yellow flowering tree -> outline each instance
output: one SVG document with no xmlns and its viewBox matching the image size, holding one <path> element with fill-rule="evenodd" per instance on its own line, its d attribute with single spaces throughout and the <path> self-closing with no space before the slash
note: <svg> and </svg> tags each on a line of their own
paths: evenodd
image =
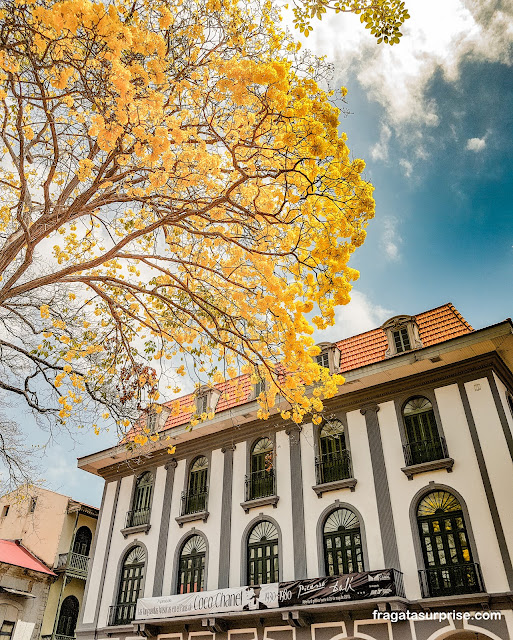
<svg viewBox="0 0 513 640">
<path fill-rule="evenodd" d="M 344 134 L 339 132 L 339 108 L 324 84 L 325 64 L 303 53 L 276 26 L 277 18 L 271 5 L 227 0 L 122 0 L 107 3 L 84 0 L 8 0 L 1 6 L 0 57 L 1 136 L 4 158 L 1 170 L 0 217 L 0 311 L 2 322 L 0 388 L 22 397 L 37 413 L 46 412 L 63 422 L 88 398 L 104 404 L 122 427 L 128 427 L 144 401 L 159 404 L 158 375 L 169 365 L 180 376 L 192 365 L 207 384 L 252 371 L 269 383 L 261 414 L 264 418 L 278 393 L 287 400 L 293 421 L 322 409 L 322 398 L 333 395 L 341 379 L 316 364 L 312 324 L 321 329 L 333 323 L 335 306 L 347 303 L 356 272 L 347 265 L 352 253 L 364 240 L 366 224 L 375 211 L 371 185 L 363 179 L 364 161 L 351 158 Z M 314 395 L 304 390 L 314 384 Z"/>
<path fill-rule="evenodd" d="M 385 43 L 391 45 L 397 44 L 402 36 L 401 29 L 404 23 L 410 16 L 403 0 L 293 0 L 294 26 L 307 37 L 313 29 L 312 22 L 313 17 L 322 20 L 324 14 L 329 10 L 338 13 L 353 13 L 360 16 L 360 20 L 376 39 L 377 44 Z"/>
</svg>

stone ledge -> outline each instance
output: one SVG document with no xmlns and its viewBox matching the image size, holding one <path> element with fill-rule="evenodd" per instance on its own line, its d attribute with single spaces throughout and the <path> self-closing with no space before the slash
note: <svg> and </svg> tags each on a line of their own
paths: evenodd
<svg viewBox="0 0 513 640">
<path fill-rule="evenodd" d="M 275 509 L 279 500 L 279 496 L 274 495 L 245 501 L 240 503 L 245 512 L 248 513 L 250 509 L 262 506 L 272 505 Z"/>
<path fill-rule="evenodd" d="M 449 472 L 451 472 L 454 464 L 454 459 L 450 458 L 443 458 L 443 459 L 412 465 L 401 468 L 401 471 L 407 476 L 409 480 L 412 480 L 413 476 L 417 474 L 437 470 L 445 469 Z"/>
<path fill-rule="evenodd" d="M 174 518 L 181 528 L 184 523 L 200 520 L 206 522 L 209 516 L 209 512 L 205 510 L 204 511 L 196 512 L 191 514 L 187 514 Z"/>
<path fill-rule="evenodd" d="M 126 538 L 127 536 L 131 534 L 140 533 L 144 532 L 146 535 L 151 527 L 152 526 L 148 523 L 145 524 L 137 525 L 136 526 L 126 527 L 122 529 L 121 530 L 122 535 Z"/>
<path fill-rule="evenodd" d="M 323 493 L 330 491 L 343 489 L 348 488 L 354 493 L 357 482 L 356 478 L 346 478 L 346 479 L 323 483 L 312 486 L 312 488 L 317 494 L 318 498 L 321 498 Z"/>
</svg>

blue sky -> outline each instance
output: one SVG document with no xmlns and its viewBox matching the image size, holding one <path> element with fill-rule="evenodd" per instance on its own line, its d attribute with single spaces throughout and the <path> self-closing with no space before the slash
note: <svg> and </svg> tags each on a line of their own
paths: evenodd
<svg viewBox="0 0 513 640">
<path fill-rule="evenodd" d="M 334 85 L 348 87 L 347 106 L 353 114 L 342 120 L 353 156 L 367 160 L 366 177 L 375 184 L 376 218 L 369 226 L 367 242 L 355 255 L 351 265 L 361 270 L 351 304 L 337 312 L 337 325 L 319 336 L 319 340 L 340 338 L 378 326 L 389 317 L 401 313 L 414 314 L 450 301 L 476 329 L 499 322 L 513 314 L 512 295 L 513 265 L 513 8 L 507 2 L 483 0 L 476 2 L 460 0 L 406 0 L 412 17 L 404 29 L 401 45 L 379 48 L 354 16 L 332 16 L 317 24 L 306 45 L 335 63 Z M 76 457 L 114 445 L 112 434 L 95 435 L 78 433 L 74 441 L 61 435 L 40 462 L 49 488 L 99 506 L 103 481 L 76 469 Z M 30 417 L 20 412 L 17 417 L 22 424 L 30 424 Z M 42 440 L 32 427 L 35 439 Z"/>
</svg>

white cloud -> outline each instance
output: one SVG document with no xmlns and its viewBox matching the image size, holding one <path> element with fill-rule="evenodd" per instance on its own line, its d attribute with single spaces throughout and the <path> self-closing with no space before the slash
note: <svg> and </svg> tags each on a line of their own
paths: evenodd
<svg viewBox="0 0 513 640">
<path fill-rule="evenodd" d="M 366 295 L 354 289 L 351 293 L 351 301 L 346 305 L 337 308 L 335 325 L 323 331 L 316 331 L 314 335 L 316 342 L 329 341 L 336 341 L 346 337 L 352 336 L 378 327 L 386 320 L 394 315 L 391 311 L 379 305 L 374 304 Z"/>
<path fill-rule="evenodd" d="M 483 136 L 483 138 L 471 138 L 467 140 L 466 149 L 470 151 L 476 152 L 476 153 L 481 151 L 485 148 L 486 144 L 486 136 Z"/>
<path fill-rule="evenodd" d="M 424 138 L 425 129 L 432 129 L 439 124 L 438 106 L 435 101 L 426 99 L 426 90 L 435 73 L 441 73 L 446 81 L 457 82 L 461 64 L 464 60 L 513 64 L 513 9 L 505 9 L 507 5 L 496 0 L 430 0 L 408 0 L 407 5 L 411 17 L 402 28 L 404 35 L 399 45 L 392 46 L 377 45 L 373 36 L 361 27 L 358 16 L 342 15 L 325 18 L 322 22 L 314 21 L 314 32 L 305 44 L 317 53 L 336 60 L 335 66 L 339 81 L 343 84 L 349 73 L 355 73 L 367 96 L 381 104 L 385 110 L 385 125 L 404 143 L 409 145 L 417 158 L 422 159 L 428 155 Z M 381 140 L 371 150 L 373 159 L 386 159 L 386 153 Z"/>
<path fill-rule="evenodd" d="M 389 126 L 383 125 L 381 129 L 380 140 L 370 149 L 372 160 L 388 160 L 388 147 L 392 132 Z"/>
<path fill-rule="evenodd" d="M 400 258 L 399 248 L 402 242 L 402 238 L 397 229 L 398 223 L 398 219 L 392 215 L 387 217 L 383 218 L 383 222 L 384 228 L 380 243 L 385 254 L 385 258 L 391 261 L 398 261 Z M 409 164 L 406 160 L 405 165 Z"/>
<path fill-rule="evenodd" d="M 409 178 L 411 177 L 413 170 L 413 164 L 409 161 L 404 158 L 403 158 L 398 161 L 400 165 L 403 169 L 406 177 Z"/>
</svg>

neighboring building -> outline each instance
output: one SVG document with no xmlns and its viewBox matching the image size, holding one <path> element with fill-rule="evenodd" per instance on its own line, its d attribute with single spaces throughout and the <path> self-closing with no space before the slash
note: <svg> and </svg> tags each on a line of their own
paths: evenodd
<svg viewBox="0 0 513 640">
<path fill-rule="evenodd" d="M 153 415 L 154 428 L 172 437 L 177 453 L 168 454 L 169 439 L 131 455 L 122 445 L 81 458 L 78 467 L 106 478 L 95 551 L 77 635 L 79 640 L 130 639 L 152 637 L 186 640 L 327 640 L 350 638 L 377 640 L 505 640 L 513 637 L 513 508 L 513 327 L 510 320 L 475 332 L 450 303 L 415 316 L 397 316 L 379 328 L 323 347 L 318 362 L 347 378 L 336 397 L 326 402 L 323 424 L 296 426 L 275 415 L 265 422 L 256 419 L 258 392 L 247 376 L 202 392 L 195 405 L 215 412 L 213 418 L 189 430 L 190 413 Z M 434 611 L 466 613 L 477 611 L 478 618 L 448 621 L 380 620 Z M 185 408 L 192 402 L 189 395 L 180 404 Z M 488 619 L 497 612 L 501 620 Z"/>
<path fill-rule="evenodd" d="M 6 495 L 0 498 L 0 538 L 21 540 L 22 544 L 53 570 L 57 577 L 50 586 L 40 633 L 33 640 L 40 636 L 45 639 L 62 640 L 73 638 L 84 591 L 85 582 L 87 575 L 92 540 L 96 527 L 98 515 L 98 509 L 76 501 L 67 496 L 37 487 L 30 487 Z"/>
<path fill-rule="evenodd" d="M 50 587 L 56 575 L 39 559 L 31 553 L 17 540 L 0 540 L 0 640 L 34 640 L 39 637 L 43 615 Z"/>
</svg>

